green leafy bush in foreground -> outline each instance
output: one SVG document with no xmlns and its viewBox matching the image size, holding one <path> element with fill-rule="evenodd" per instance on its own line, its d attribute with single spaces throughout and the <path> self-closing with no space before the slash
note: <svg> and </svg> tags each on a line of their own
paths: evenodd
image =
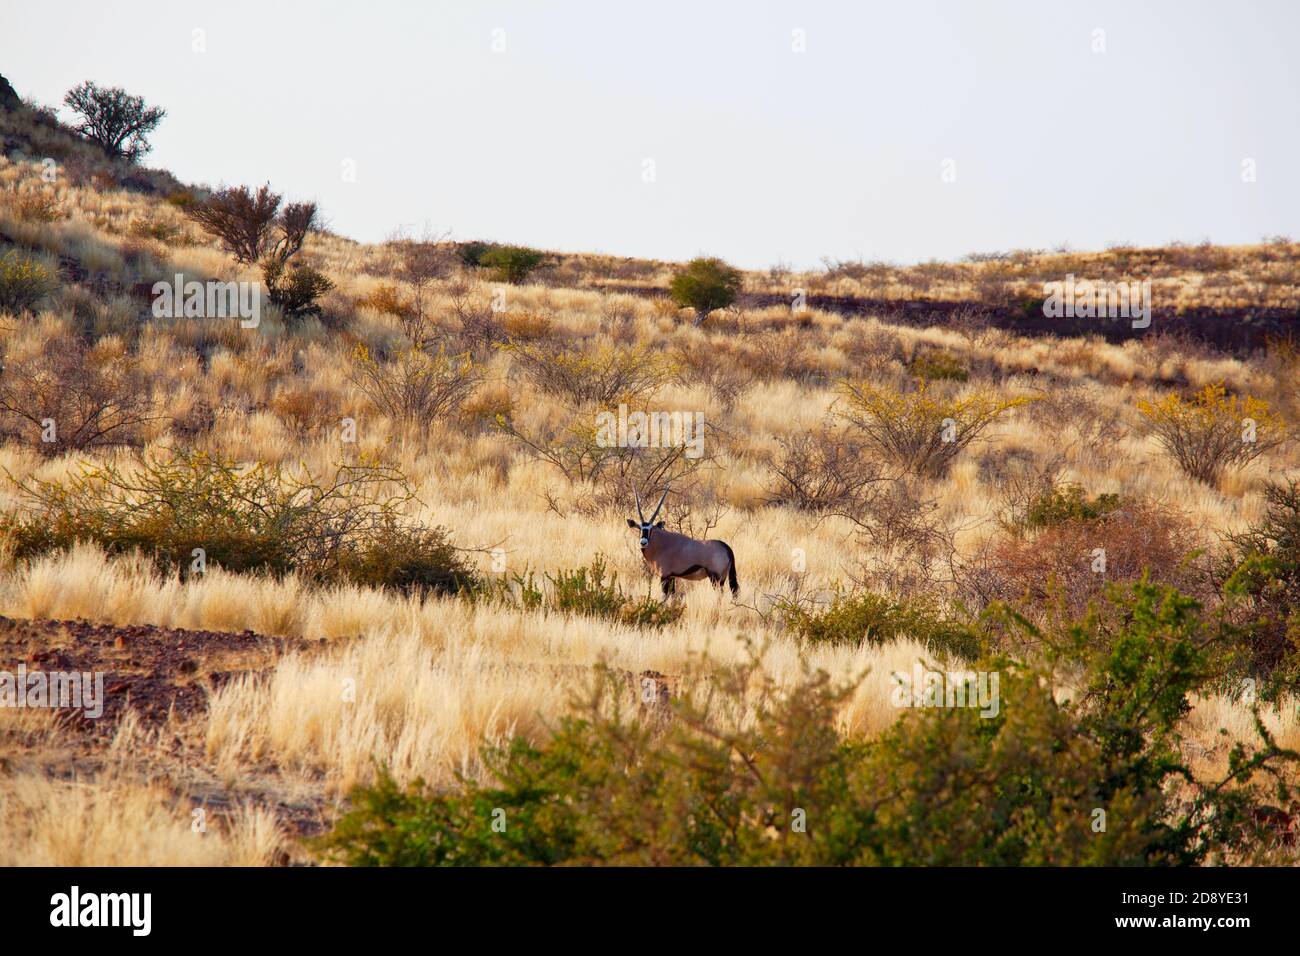
<svg viewBox="0 0 1300 956">
<path fill-rule="evenodd" d="M 520 740 L 484 752 L 494 780 L 438 794 L 417 783 L 403 789 L 387 776 L 353 794 L 352 809 L 317 846 L 327 857 L 355 865 L 542 865 L 575 864 L 690 865 L 1174 865 L 1251 859 L 1268 843 L 1258 821 L 1268 815 L 1271 801 L 1293 811 L 1296 800 L 1279 773 L 1300 756 L 1278 748 L 1257 719 L 1258 745 L 1234 747 L 1224 779 L 1200 780 L 1180 758 L 1180 720 L 1210 673 L 1203 647 L 1211 640 L 1196 603 L 1174 590 L 1143 583 L 1111 593 L 1113 610 L 1127 625 L 1108 642 L 1094 642 L 1095 617 L 1038 636 L 1045 653 L 1039 664 L 992 658 L 980 665 L 1000 674 L 1000 706 L 992 717 L 968 707 L 906 709 L 892 728 L 873 740 L 844 739 L 836 730 L 836 709 L 852 691 L 814 672 L 786 691 L 778 691 L 753 663 L 716 672 L 674 703 L 671 721 L 642 721 L 627 713 L 616 674 L 597 684 L 590 697 L 541 744 Z M 1066 660 L 1077 685 L 1070 699 L 1058 703 L 1052 689 Z M 1030 628 L 1022 619 L 1005 612 L 998 626 Z"/>
<path fill-rule="evenodd" d="M 1272 696 L 1285 689 L 1295 690 L 1300 679 L 1300 482 L 1292 481 L 1265 489 L 1266 512 L 1256 524 L 1244 532 L 1233 536 L 1221 570 L 1222 586 L 1227 602 L 1227 614 L 1239 626 L 1239 655 L 1242 674 L 1265 678 L 1264 696 Z"/>
</svg>

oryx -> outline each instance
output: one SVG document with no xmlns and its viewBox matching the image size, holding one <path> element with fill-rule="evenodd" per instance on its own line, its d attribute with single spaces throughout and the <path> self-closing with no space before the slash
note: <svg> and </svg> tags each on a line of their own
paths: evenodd
<svg viewBox="0 0 1300 956">
<path fill-rule="evenodd" d="M 663 521 L 655 521 L 669 492 L 665 490 L 651 518 L 646 521 L 638 492 L 636 502 L 639 520 L 627 519 L 628 526 L 639 531 L 642 555 L 647 564 L 659 575 L 664 596 L 674 593 L 674 579 L 699 580 L 707 577 L 714 586 L 721 588 L 725 580 L 734 596 L 739 591 L 734 554 L 729 546 L 721 540 L 700 541 L 681 534 L 665 530 Z"/>
</svg>

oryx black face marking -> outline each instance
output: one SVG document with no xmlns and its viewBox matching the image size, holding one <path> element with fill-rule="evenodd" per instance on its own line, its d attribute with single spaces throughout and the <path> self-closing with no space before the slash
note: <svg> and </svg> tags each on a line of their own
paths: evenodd
<svg viewBox="0 0 1300 956">
<path fill-rule="evenodd" d="M 665 530 L 663 521 L 655 522 L 669 491 L 665 490 L 650 519 L 645 518 L 638 493 L 636 497 L 638 519 L 627 519 L 628 526 L 639 532 L 639 542 L 643 558 L 660 577 L 662 590 L 665 596 L 675 592 L 675 579 L 696 580 L 707 579 L 718 588 L 728 583 L 734 597 L 739 588 L 736 572 L 734 553 L 725 542 L 718 540 L 700 541 L 678 533 Z"/>
<path fill-rule="evenodd" d="M 664 522 L 661 521 L 655 524 L 645 523 L 640 523 L 629 518 L 627 521 L 628 526 L 639 531 L 640 535 L 640 546 L 643 550 L 648 546 L 652 530 L 664 529 Z"/>
</svg>

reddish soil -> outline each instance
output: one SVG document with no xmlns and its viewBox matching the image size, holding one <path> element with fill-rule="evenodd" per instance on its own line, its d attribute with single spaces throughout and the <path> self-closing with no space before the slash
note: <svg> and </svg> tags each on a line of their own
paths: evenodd
<svg viewBox="0 0 1300 956">
<path fill-rule="evenodd" d="M 95 736 L 110 734 L 129 706 L 146 725 L 161 724 L 171 713 L 180 718 L 195 716 L 206 709 L 209 689 L 216 689 L 235 677 L 268 669 L 282 653 L 305 646 L 309 642 L 268 637 L 249 631 L 241 633 L 173 629 L 146 625 L 117 626 L 84 621 L 18 620 L 0 617 L 0 669 L 12 672 L 22 663 L 30 671 L 104 672 L 104 711 L 100 719 L 86 719 L 77 711 L 70 711 L 60 720 L 65 729 Z"/>
</svg>

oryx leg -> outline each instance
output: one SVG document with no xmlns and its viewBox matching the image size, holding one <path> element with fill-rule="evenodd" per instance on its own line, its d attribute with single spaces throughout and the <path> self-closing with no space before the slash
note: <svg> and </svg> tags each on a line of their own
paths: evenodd
<svg viewBox="0 0 1300 956">
<path fill-rule="evenodd" d="M 675 581 L 672 575 L 661 576 L 661 586 L 663 594 L 665 598 L 671 595 L 675 592 Z"/>
</svg>

